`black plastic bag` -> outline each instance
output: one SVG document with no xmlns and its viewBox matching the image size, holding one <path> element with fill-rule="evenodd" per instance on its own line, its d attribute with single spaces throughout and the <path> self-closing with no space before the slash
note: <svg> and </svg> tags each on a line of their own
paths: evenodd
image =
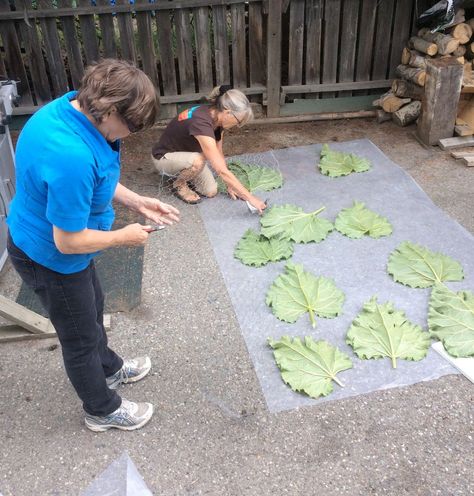
<svg viewBox="0 0 474 496">
<path fill-rule="evenodd" d="M 427 27 L 432 31 L 439 31 L 447 27 L 452 23 L 457 10 L 460 8 L 464 0 L 441 0 L 432 7 L 420 15 L 417 20 L 417 27 Z"/>
</svg>

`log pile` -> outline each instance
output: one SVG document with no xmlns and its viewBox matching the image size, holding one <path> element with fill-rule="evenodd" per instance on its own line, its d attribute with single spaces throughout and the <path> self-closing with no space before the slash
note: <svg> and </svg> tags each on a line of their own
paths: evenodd
<svg viewBox="0 0 474 496">
<path fill-rule="evenodd" d="M 419 30 L 416 36 L 411 37 L 401 56 L 401 62 L 396 69 L 396 77 L 389 91 L 373 102 L 373 106 L 380 107 L 377 111 L 377 119 L 379 123 L 390 119 L 401 126 L 405 126 L 417 120 L 420 115 L 426 77 L 426 68 L 427 60 L 444 58 L 448 57 L 464 65 L 463 93 L 474 93 L 474 74 L 473 70 L 474 54 L 474 19 L 465 20 L 463 8 L 456 15 L 456 24 L 441 32 L 431 33 L 427 27 Z M 468 131 L 465 120 L 460 119 L 456 131 L 465 136 Z"/>
</svg>

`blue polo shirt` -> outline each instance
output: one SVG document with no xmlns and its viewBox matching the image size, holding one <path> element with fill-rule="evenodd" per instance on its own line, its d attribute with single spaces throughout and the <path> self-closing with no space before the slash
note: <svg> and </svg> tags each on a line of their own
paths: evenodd
<svg viewBox="0 0 474 496">
<path fill-rule="evenodd" d="M 83 114 L 75 109 L 69 101 L 76 97 L 76 92 L 70 92 L 46 105 L 32 116 L 21 132 L 16 149 L 16 194 L 11 204 L 7 222 L 14 243 L 36 262 L 60 273 L 69 274 L 83 270 L 97 253 L 68 255 L 60 253 L 55 245 L 53 237 L 53 225 L 67 232 L 77 232 L 87 228 L 107 231 L 111 229 L 115 217 L 112 200 L 120 176 L 120 141 L 110 144 Z"/>
</svg>

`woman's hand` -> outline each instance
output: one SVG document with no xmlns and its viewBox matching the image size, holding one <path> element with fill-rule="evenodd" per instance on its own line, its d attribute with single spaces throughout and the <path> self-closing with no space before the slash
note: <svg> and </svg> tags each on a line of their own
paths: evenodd
<svg viewBox="0 0 474 496">
<path fill-rule="evenodd" d="M 145 244 L 148 238 L 149 234 L 149 230 L 151 226 L 142 225 L 138 223 L 134 223 L 126 226 L 114 232 L 116 232 L 120 237 L 120 243 L 118 244 L 128 246 L 140 246 Z"/>
<path fill-rule="evenodd" d="M 139 196 L 137 202 L 136 211 L 153 222 L 160 225 L 166 224 L 167 225 L 171 225 L 175 222 L 179 222 L 179 210 L 174 207 L 155 198 Z"/>
<path fill-rule="evenodd" d="M 227 192 L 230 197 L 234 200 L 240 199 L 239 198 L 236 191 L 231 186 L 227 185 Z"/>
<path fill-rule="evenodd" d="M 267 207 L 266 203 L 261 200 L 257 197 L 252 195 L 248 202 L 257 209 L 260 215 L 264 214 L 263 213 L 263 212 Z"/>
</svg>

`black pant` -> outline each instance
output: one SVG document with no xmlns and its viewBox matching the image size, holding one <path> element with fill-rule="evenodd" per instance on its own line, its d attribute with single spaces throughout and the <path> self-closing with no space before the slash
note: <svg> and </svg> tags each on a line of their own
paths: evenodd
<svg viewBox="0 0 474 496">
<path fill-rule="evenodd" d="M 33 261 L 20 249 L 15 245 L 9 235 L 8 244 L 8 252 L 14 267 L 25 283 L 35 291 L 47 312 L 60 340 L 66 372 L 78 395 L 83 402 L 83 409 L 91 415 L 105 416 L 117 409 L 121 403 L 121 399 L 116 392 L 107 387 L 106 378 L 119 370 L 123 364 L 122 359 L 108 347 L 103 321 L 104 296 L 92 261 L 86 269 L 72 274 L 62 274 L 49 269 Z"/>
</svg>

